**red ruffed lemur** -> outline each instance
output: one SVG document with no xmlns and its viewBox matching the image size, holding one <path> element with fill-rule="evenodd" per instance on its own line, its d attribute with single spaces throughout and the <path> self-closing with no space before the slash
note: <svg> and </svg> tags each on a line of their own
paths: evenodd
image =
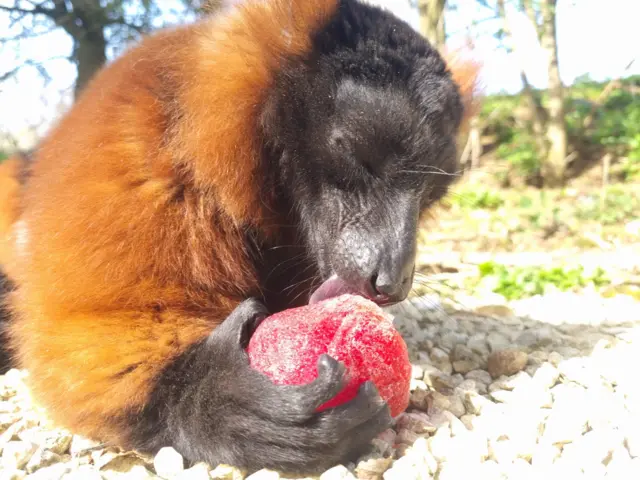
<svg viewBox="0 0 640 480">
<path fill-rule="evenodd" d="M 326 355 L 318 360 L 318 379 L 305 386 L 277 386 L 249 367 L 244 347 L 256 324 L 269 313 L 351 291 L 387 305 L 404 300 L 412 286 L 418 224 L 422 213 L 445 194 L 456 169 L 456 138 L 472 98 L 476 69 L 448 63 L 422 36 L 387 11 L 352 0 L 248 0 L 234 4 L 193 24 L 152 34 L 99 72 L 26 163 L 18 157 L 4 163 L 0 177 L 0 262 L 11 286 L 5 299 L 10 318 L 5 329 L 14 364 L 29 371 L 29 387 L 54 421 L 76 433 L 148 453 L 171 445 L 189 460 L 232 464 L 252 470 L 265 467 L 288 471 L 316 471 L 347 460 L 366 449 L 372 438 L 392 423 L 388 408 L 369 381 L 348 404 L 320 412 L 315 409 L 337 393 L 343 384 L 344 367 Z"/>
</svg>

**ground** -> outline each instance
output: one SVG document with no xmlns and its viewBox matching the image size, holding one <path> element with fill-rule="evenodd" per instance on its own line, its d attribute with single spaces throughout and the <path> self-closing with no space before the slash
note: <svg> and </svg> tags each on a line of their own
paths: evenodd
<svg viewBox="0 0 640 480">
<path fill-rule="evenodd" d="M 533 190 L 502 191 L 476 188 L 473 195 L 463 186 L 423 228 L 415 293 L 407 302 L 390 309 L 411 353 L 413 372 L 411 405 L 394 426 L 373 442 L 372 452 L 355 464 L 334 467 L 319 479 L 447 480 L 466 479 L 623 479 L 640 478 L 640 390 L 634 369 L 640 362 L 640 225 L 636 219 L 640 188 L 628 185 L 608 189 L 606 198 L 599 190 L 569 190 L 541 193 Z M 281 478 L 277 472 L 262 471 L 248 477 L 231 467 L 199 464 L 186 470 L 181 457 L 171 449 L 163 449 L 154 460 L 92 442 L 47 423 L 46 413 L 33 406 L 24 383 L 28 373 L 14 370 L 0 379 L 0 479 L 165 479 L 274 480 Z"/>
</svg>

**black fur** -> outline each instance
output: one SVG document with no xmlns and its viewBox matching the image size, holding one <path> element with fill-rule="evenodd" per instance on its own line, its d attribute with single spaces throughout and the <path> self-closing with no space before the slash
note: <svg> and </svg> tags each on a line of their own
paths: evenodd
<svg viewBox="0 0 640 480">
<path fill-rule="evenodd" d="M 8 348 L 8 341 L 6 337 L 6 331 L 9 320 L 9 311 L 4 303 L 6 296 L 13 288 L 12 284 L 0 269 L 0 374 L 3 374 L 12 368 L 12 363 L 10 351 Z"/>
<path fill-rule="evenodd" d="M 308 281 L 317 273 L 322 281 L 335 274 L 359 291 L 385 304 L 404 300 L 412 284 L 419 214 L 445 193 L 455 170 L 455 137 L 462 114 L 461 99 L 442 59 L 430 45 L 406 24 L 378 8 L 343 0 L 335 19 L 315 37 L 313 54 L 306 59 L 292 59 L 284 66 L 260 119 L 265 141 L 265 167 L 277 183 L 283 210 L 295 214 L 301 246 L 312 260 Z M 313 384 L 296 387 L 274 386 L 266 377 L 250 369 L 242 346 L 253 325 L 266 315 L 262 301 L 272 310 L 290 307 L 296 302 L 268 295 L 260 300 L 246 300 L 204 341 L 168 367 L 158 382 L 152 401 L 143 413 L 130 419 L 136 426 L 131 442 L 135 448 L 152 450 L 171 444 L 189 460 L 230 463 L 253 470 L 265 467 L 294 472 L 314 472 L 355 457 L 366 449 L 373 437 L 392 424 L 388 409 L 371 384 L 363 386 L 356 400 L 332 410 L 317 414 L 314 409 L 341 389 L 343 367 L 327 356 L 319 360 L 319 377 Z M 300 270 L 284 277 L 291 284 Z M 268 257 L 266 247 L 259 258 Z"/>
<path fill-rule="evenodd" d="M 318 361 L 318 378 L 312 383 L 301 386 L 276 386 L 265 376 L 250 367 L 245 349 L 249 332 L 267 314 L 261 302 L 251 298 L 243 302 L 208 339 L 179 360 L 160 380 L 154 404 L 149 406 L 143 418 L 138 420 L 140 426 L 138 447 L 152 451 L 166 445 L 172 445 L 188 459 L 209 461 L 212 465 L 223 463 L 242 466 L 252 471 L 265 467 L 274 467 L 290 472 L 326 469 L 341 461 L 345 455 L 365 451 L 374 435 L 392 425 L 388 406 L 381 400 L 373 383 L 363 384 L 357 397 L 349 404 L 317 414 L 316 408 L 336 395 L 343 386 L 344 366 L 324 354 Z"/>
<path fill-rule="evenodd" d="M 417 223 L 419 212 L 444 195 L 456 169 L 455 138 L 462 114 L 462 104 L 456 87 L 446 70 L 445 63 L 435 50 L 408 25 L 378 8 L 343 0 L 338 17 L 316 37 L 314 54 L 304 62 L 294 61 L 282 71 L 263 119 L 263 128 L 277 159 L 272 167 L 280 173 L 280 182 L 286 186 L 290 203 L 296 206 L 311 249 L 324 279 L 335 273 L 362 293 L 383 303 L 394 303 L 405 298 L 412 284 Z"/>
</svg>

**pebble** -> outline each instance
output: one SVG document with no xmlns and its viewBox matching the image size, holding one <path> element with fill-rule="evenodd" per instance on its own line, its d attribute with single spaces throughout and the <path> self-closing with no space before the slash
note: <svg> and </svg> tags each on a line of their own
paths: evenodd
<svg viewBox="0 0 640 480">
<path fill-rule="evenodd" d="M 488 357 L 487 365 L 488 371 L 494 379 L 503 375 L 510 376 L 522 370 L 526 366 L 528 357 L 526 353 L 522 351 L 514 349 L 507 349 L 494 352 Z"/>
<path fill-rule="evenodd" d="M 32 473 L 39 469 L 61 461 L 61 456 L 54 452 L 40 448 L 35 452 L 26 465 L 25 469 L 28 473 Z"/>
<path fill-rule="evenodd" d="M 444 373 L 439 371 L 426 373 L 424 376 L 424 381 L 426 385 L 442 393 L 449 392 L 453 390 L 456 386 L 456 382 L 454 378 L 450 375 Z"/>
<path fill-rule="evenodd" d="M 507 349 L 510 347 L 511 343 L 508 338 L 504 335 L 498 332 L 491 332 L 487 337 L 486 341 L 489 346 L 491 352 L 494 352 Z"/>
<path fill-rule="evenodd" d="M 62 478 L 62 480 L 102 480 L 102 477 L 99 472 L 92 467 L 87 465 L 83 465 L 78 467 L 75 471 L 67 472 Z"/>
<path fill-rule="evenodd" d="M 321 475 L 320 474 L 319 480 L 356 480 L 356 478 L 346 467 L 342 465 L 338 465 L 326 471 Z"/>
<path fill-rule="evenodd" d="M 241 470 L 233 466 L 221 464 L 214 469 L 210 472 L 210 476 L 212 480 L 243 480 L 245 477 L 245 473 Z"/>
<path fill-rule="evenodd" d="M 113 479 L 120 478 L 125 474 L 129 477 L 149 478 L 151 475 L 147 468 L 147 462 L 138 456 L 131 452 L 123 454 L 119 454 L 114 452 L 109 452 L 96 464 L 104 477 L 113 478 Z"/>
<path fill-rule="evenodd" d="M 448 355 L 445 351 L 437 347 L 431 348 L 430 358 L 434 366 L 444 373 L 449 374 L 449 375 L 453 372 L 453 368 Z"/>
<path fill-rule="evenodd" d="M 53 465 L 42 468 L 38 470 L 34 473 L 26 477 L 27 479 L 32 480 L 60 480 L 65 474 L 69 472 L 70 468 L 69 464 L 62 463 L 58 463 Z"/>
<path fill-rule="evenodd" d="M 640 458 L 640 430 L 638 425 L 634 423 L 626 432 L 625 443 L 629 452 L 632 457 L 636 458 L 636 457 Z"/>
<path fill-rule="evenodd" d="M 471 336 L 467 342 L 467 346 L 471 351 L 484 357 L 486 357 L 489 352 L 489 348 L 487 343 L 485 334 L 480 333 Z"/>
<path fill-rule="evenodd" d="M 557 367 L 564 358 L 560 353 L 556 351 L 552 351 L 548 356 L 548 360 L 553 366 Z"/>
<path fill-rule="evenodd" d="M 280 476 L 278 472 L 268 469 L 262 469 L 246 477 L 246 480 L 280 480 Z"/>
<path fill-rule="evenodd" d="M 441 410 L 446 410 L 451 412 L 457 417 L 463 416 L 466 412 L 462 399 L 459 394 L 455 394 L 450 396 L 446 396 L 436 391 L 432 391 L 433 406 Z"/>
<path fill-rule="evenodd" d="M 436 428 L 431 421 L 429 416 L 421 412 L 411 412 L 403 414 L 397 418 L 397 428 L 410 430 L 418 434 L 431 433 L 435 432 Z"/>
<path fill-rule="evenodd" d="M 640 329 L 631 323 L 599 327 L 559 321 L 544 323 L 538 318 L 516 318 L 505 302 L 503 313 L 484 311 L 488 316 L 460 315 L 432 310 L 415 313 L 411 319 L 396 317 L 406 335 L 412 361 L 411 406 L 396 419 L 396 424 L 374 439 L 372 452 L 355 464 L 339 465 L 316 476 L 313 480 L 455 480 L 462 477 L 483 480 L 527 480 L 537 478 L 575 478 L 579 480 L 610 478 L 640 478 L 640 393 L 636 373 L 627 367 L 640 362 Z M 186 470 L 182 457 L 172 449 L 162 449 L 154 459 L 146 460 L 132 453 L 102 445 L 66 431 L 49 427 L 33 412 L 25 394 L 24 375 L 18 369 L 0 378 L 0 467 L 0 480 L 16 479 L 87 480 L 153 479 L 188 480 L 275 480 L 290 478 L 266 469 L 247 477 L 245 471 L 222 464 L 213 469 L 202 462 Z"/>
<path fill-rule="evenodd" d="M 82 436 L 78 435 L 73 435 L 71 441 L 69 448 L 69 452 L 74 456 L 79 455 L 90 450 L 99 446 L 99 443 Z"/>
<path fill-rule="evenodd" d="M 156 455 L 153 462 L 156 473 L 161 477 L 169 479 L 175 476 L 184 470 L 184 461 L 182 455 L 180 454 L 174 449 L 170 447 L 162 447 Z"/>
<path fill-rule="evenodd" d="M 17 469 L 4 469 L 0 471 L 0 480 L 22 480 L 26 477 L 27 473 L 25 471 Z"/>
<path fill-rule="evenodd" d="M 4 446 L 1 460 L 3 469 L 12 470 L 24 468 L 37 448 L 37 445 L 24 441 L 9 441 Z"/>
<path fill-rule="evenodd" d="M 513 310 L 506 305 L 502 304 L 497 304 L 493 305 L 483 305 L 476 308 L 475 312 L 481 315 L 489 316 L 502 317 L 509 317 L 513 315 Z"/>
<path fill-rule="evenodd" d="M 209 471 L 209 466 L 204 463 L 198 463 L 190 468 L 189 468 L 182 471 L 175 476 L 172 480 L 210 480 Z"/>
<path fill-rule="evenodd" d="M 454 331 L 446 331 L 445 329 L 445 333 L 440 337 L 440 341 L 436 343 L 438 343 L 441 348 L 447 351 L 451 351 L 456 345 L 466 345 L 468 338 L 466 334 Z"/>
<path fill-rule="evenodd" d="M 554 386 L 557 382 L 559 378 L 560 374 L 557 368 L 550 363 L 546 361 L 540 365 L 533 375 L 532 380 L 535 386 L 539 388 L 548 389 Z"/>
<path fill-rule="evenodd" d="M 542 442 L 535 445 L 532 452 L 531 464 L 535 467 L 541 468 L 542 467 L 547 467 L 553 464 L 557 458 L 559 458 L 561 454 L 561 449 L 557 446 L 546 442 Z"/>
<path fill-rule="evenodd" d="M 389 469 L 393 460 L 391 457 L 381 458 L 372 457 L 360 461 L 356 467 L 355 472 L 357 479 L 362 480 L 375 480 L 379 478 Z"/>
<path fill-rule="evenodd" d="M 560 408 L 556 405 L 552 408 L 551 412 L 545 423 L 545 427 L 543 437 L 544 441 L 554 444 L 563 444 L 572 442 L 579 437 L 585 432 L 587 425 L 586 413 L 581 409 L 576 407 L 577 403 L 570 406 Z"/>
<path fill-rule="evenodd" d="M 418 365 L 412 364 L 412 367 L 411 378 L 416 379 L 422 379 L 424 375 L 424 371 L 422 367 Z"/>
</svg>

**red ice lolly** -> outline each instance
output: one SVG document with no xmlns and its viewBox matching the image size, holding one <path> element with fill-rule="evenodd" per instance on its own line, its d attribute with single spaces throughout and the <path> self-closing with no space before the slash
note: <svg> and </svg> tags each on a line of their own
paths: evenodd
<svg viewBox="0 0 640 480">
<path fill-rule="evenodd" d="M 369 300 L 357 295 L 344 294 L 321 302 L 280 312 L 264 319 L 252 336 L 247 349 L 251 366 L 266 375 L 277 385 L 298 385 L 312 382 L 317 376 L 317 363 L 319 356 L 325 353 L 346 365 L 347 384 L 334 398 L 319 407 L 319 411 L 342 404 L 354 398 L 360 385 L 369 379 L 373 381 L 383 399 L 388 402 L 393 418 L 403 412 L 408 407 L 411 367 L 405 342 L 394 327 L 389 316 L 377 305 Z"/>
</svg>

